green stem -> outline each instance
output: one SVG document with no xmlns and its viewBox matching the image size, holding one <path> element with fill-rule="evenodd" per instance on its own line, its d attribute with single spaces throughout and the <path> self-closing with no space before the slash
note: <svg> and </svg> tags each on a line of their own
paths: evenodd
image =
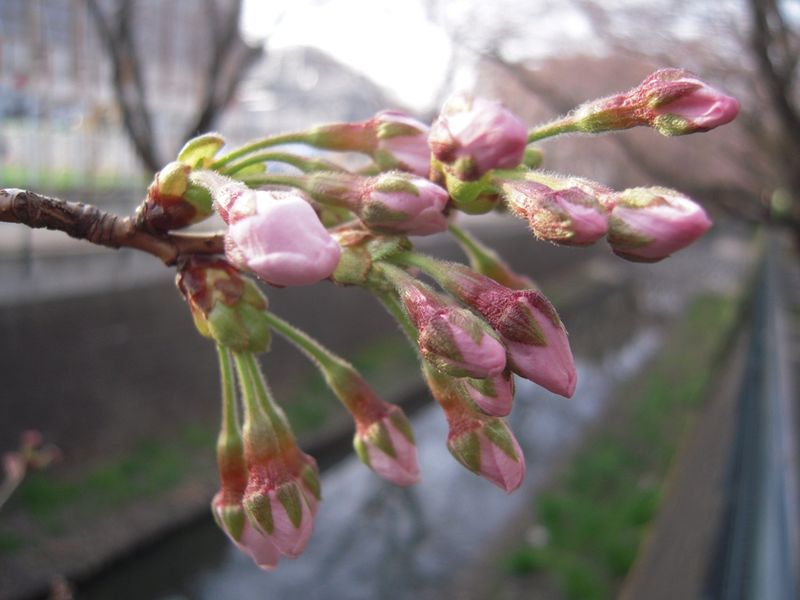
<svg viewBox="0 0 800 600">
<path fill-rule="evenodd" d="M 293 438 L 290 430 L 281 411 L 272 401 L 260 370 L 252 353 L 233 353 L 234 361 L 238 374 L 245 407 L 245 413 L 244 432 L 247 444 L 246 452 L 258 455 L 274 455 L 280 451 L 280 439 Z"/>
<path fill-rule="evenodd" d="M 567 133 L 579 131 L 576 123 L 572 117 L 566 116 L 531 129 L 528 133 L 528 143 L 532 143 L 544 139 Z"/>
<path fill-rule="evenodd" d="M 222 425 L 220 433 L 220 442 L 224 439 L 226 443 L 234 442 L 238 439 L 241 444 L 241 430 L 236 403 L 234 373 L 230 355 L 227 349 L 220 345 L 216 345 L 220 368 L 222 395 Z"/>
<path fill-rule="evenodd" d="M 432 257 L 414 252 L 400 252 L 387 257 L 387 260 L 391 260 L 393 263 L 407 267 L 417 267 L 436 280 L 439 269 L 438 261 Z"/>
<path fill-rule="evenodd" d="M 249 166 L 266 162 L 278 162 L 288 164 L 297 168 L 306 173 L 318 171 L 346 171 L 343 168 L 329 161 L 304 157 L 299 155 L 283 152 L 265 152 L 251 155 L 244 160 L 237 162 L 222 169 L 222 173 L 232 176 L 237 172 Z"/>
<path fill-rule="evenodd" d="M 225 165 L 241 157 L 265 148 L 292 143 L 305 143 L 306 134 L 303 132 L 293 132 L 269 136 L 255 140 L 229 153 L 218 158 L 211 166 L 212 169 L 218 170 Z"/>
<path fill-rule="evenodd" d="M 414 349 L 419 352 L 418 342 L 418 331 L 411 321 L 398 297 L 395 293 L 386 291 L 375 292 L 377 297 L 389 314 L 393 316 L 398 323 Z"/>
<path fill-rule="evenodd" d="M 292 434 L 286 417 L 282 410 L 274 400 L 268 387 L 262 371 L 254 353 L 243 353 L 243 362 L 251 379 L 257 400 L 270 422 L 277 435 L 281 437 Z"/>
<path fill-rule="evenodd" d="M 267 311 L 265 314 L 267 321 L 271 327 L 277 331 L 313 360 L 324 373 L 331 370 L 344 368 L 345 369 L 353 369 L 349 363 L 326 348 L 307 334 L 271 312 Z"/>
</svg>

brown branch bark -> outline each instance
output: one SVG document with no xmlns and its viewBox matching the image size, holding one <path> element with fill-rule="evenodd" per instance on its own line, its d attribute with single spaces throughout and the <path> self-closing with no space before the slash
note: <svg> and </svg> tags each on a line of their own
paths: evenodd
<svg viewBox="0 0 800 600">
<path fill-rule="evenodd" d="M 32 228 L 42 228 L 61 231 L 74 238 L 84 240 L 94 244 L 117 249 L 121 247 L 133 248 L 154 255 L 167 265 L 173 265 L 182 257 L 194 254 L 222 254 L 224 250 L 223 235 L 197 235 L 166 233 L 160 234 L 145 231 L 137 227 L 134 218 L 115 215 L 88 204 L 66 201 L 25 190 L 8 188 L 0 190 L 0 221 L 24 224 Z"/>
</svg>

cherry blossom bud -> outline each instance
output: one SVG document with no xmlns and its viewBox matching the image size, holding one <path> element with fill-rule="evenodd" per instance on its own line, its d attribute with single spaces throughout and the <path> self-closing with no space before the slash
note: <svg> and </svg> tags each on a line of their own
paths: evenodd
<svg viewBox="0 0 800 600">
<path fill-rule="evenodd" d="M 418 342 L 421 354 L 438 369 L 453 376 L 484 378 L 499 374 L 504 370 L 506 362 L 506 352 L 496 333 L 484 321 L 469 310 L 452 306 L 437 293 L 400 270 L 386 267 L 387 272 L 396 286 L 408 316 L 419 332 Z"/>
<path fill-rule="evenodd" d="M 433 395 L 444 411 L 447 419 L 449 429 L 447 445 L 452 455 L 464 466 L 471 471 L 487 479 L 508 493 L 513 491 L 523 482 L 525 471 L 525 461 L 516 439 L 503 421 L 496 417 L 487 415 L 475 409 L 466 393 L 462 382 L 440 372 L 427 363 L 423 363 L 423 372 Z"/>
<path fill-rule="evenodd" d="M 182 228 L 205 219 L 213 213 L 211 196 L 207 190 L 191 182 L 189 176 L 191 168 L 182 162 L 176 161 L 168 164 L 156 174 L 152 183 L 148 188 L 146 199 L 137 212 L 137 223 L 142 227 L 153 232 L 163 232 Z"/>
<path fill-rule="evenodd" d="M 270 336 L 266 315 L 267 300 L 254 283 L 239 273 L 236 269 L 223 259 L 212 257 L 192 256 L 180 266 L 176 279 L 176 284 L 189 305 L 195 325 L 203 336 L 211 338 L 224 347 L 237 351 L 262 352 L 268 347 Z"/>
<path fill-rule="evenodd" d="M 419 469 L 413 433 L 410 424 L 399 407 L 383 404 L 382 410 L 372 418 L 361 418 L 356 420 L 356 433 L 354 439 L 354 447 L 361 461 L 381 477 L 400 486 L 409 486 L 419 481 Z"/>
<path fill-rule="evenodd" d="M 489 378 L 482 379 L 466 378 L 462 380 L 466 393 L 473 402 L 486 414 L 501 417 L 511 413 L 515 388 L 513 376 L 509 369 L 502 373 Z"/>
<path fill-rule="evenodd" d="M 523 481 L 526 469 L 524 457 L 517 441 L 513 434 L 502 420 L 494 417 L 487 417 L 479 419 L 465 419 L 458 427 L 452 426 L 448 435 L 447 446 L 453 456 L 466 468 L 488 480 L 508 493 L 517 489 Z"/>
<path fill-rule="evenodd" d="M 528 221 L 532 231 L 538 238 L 564 245 L 583 246 L 592 244 L 606 234 L 608 227 L 608 218 L 605 210 L 595 198 L 577 187 L 569 187 L 561 189 L 553 189 L 543 184 L 532 181 L 520 180 L 508 180 L 503 183 L 502 187 L 506 203 L 512 212 Z"/>
<path fill-rule="evenodd" d="M 489 170 L 516 167 L 522 162 L 527 142 L 527 130 L 523 122 L 499 102 L 465 95 L 456 95 L 447 100 L 440 115 L 432 126 L 428 141 L 435 158 L 452 169 L 457 178 L 467 181 L 478 179 Z"/>
<path fill-rule="evenodd" d="M 662 69 L 650 75 L 639 86 L 653 113 L 649 124 L 664 135 L 682 135 L 697 132 L 704 132 L 732 121 L 738 114 L 739 104 L 736 99 L 720 92 L 689 72 L 682 69 Z"/>
<path fill-rule="evenodd" d="M 313 284 L 330 276 L 337 266 L 340 256 L 340 248 L 321 223 L 313 209 L 298 193 L 267 191 L 257 191 L 255 197 L 254 213 L 248 215 L 237 212 L 236 220 L 232 220 L 225 239 L 226 256 L 237 267 L 251 271 L 267 282 L 277 286 L 293 286 Z"/>
<path fill-rule="evenodd" d="M 706 131 L 727 123 L 734 119 L 738 113 L 739 105 L 737 100 L 718 91 L 688 71 L 671 68 L 659 70 L 651 74 L 636 87 L 626 92 L 584 103 L 558 124 L 562 132 L 579 131 L 597 133 L 645 125 L 652 127 L 663 135 L 672 136 Z"/>
<path fill-rule="evenodd" d="M 422 257 L 411 262 L 423 269 L 445 289 L 484 317 L 489 324 L 499 335 L 507 350 L 509 364 L 512 371 L 562 396 L 569 397 L 573 394 L 576 383 L 576 371 L 566 332 L 553 306 L 540 292 L 533 290 L 511 290 L 463 265 L 432 260 Z"/>
<path fill-rule="evenodd" d="M 401 172 L 390 172 L 367 179 L 361 190 L 359 205 L 356 211 L 360 219 L 370 230 L 382 233 L 399 233 L 413 235 L 426 235 L 443 232 L 447 227 L 447 220 L 443 212 L 449 198 L 448 193 L 442 188 L 428 180 Z"/>
<path fill-rule="evenodd" d="M 240 500 L 231 500 L 222 492 L 218 492 L 212 502 L 212 514 L 217 524 L 226 534 L 239 550 L 250 556 L 256 565 L 265 570 L 273 570 L 278 564 L 281 554 L 269 538 L 255 530 L 246 518 Z"/>
<path fill-rule="evenodd" d="M 313 513 L 305 494 L 298 482 L 294 480 L 276 481 L 270 470 L 282 470 L 273 464 L 250 470 L 250 477 L 243 498 L 243 506 L 246 514 L 250 521 L 261 534 L 268 536 L 271 542 L 279 552 L 291 558 L 299 556 L 305 548 L 313 530 Z"/>
<path fill-rule="evenodd" d="M 430 169 L 430 151 L 427 141 L 429 127 L 417 120 L 402 112 L 385 110 L 378 113 L 373 119 L 377 140 L 377 147 L 373 154 L 376 161 L 383 169 L 398 169 L 410 172 L 422 177 L 427 177 Z"/>
<path fill-rule="evenodd" d="M 634 261 L 645 262 L 656 262 L 685 247 L 692 243 L 708 230 L 711 223 L 703 209 L 689 198 L 671 189 L 653 187 L 651 188 L 631 188 L 620 193 L 609 220 L 608 240 L 614 252 L 621 257 Z"/>
</svg>

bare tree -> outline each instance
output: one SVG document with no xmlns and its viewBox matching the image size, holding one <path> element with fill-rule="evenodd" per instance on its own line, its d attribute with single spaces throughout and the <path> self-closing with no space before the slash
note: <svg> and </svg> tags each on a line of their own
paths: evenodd
<svg viewBox="0 0 800 600">
<path fill-rule="evenodd" d="M 144 166 L 151 171 L 157 171 L 166 162 L 159 156 L 157 140 L 143 77 L 143 61 L 135 43 L 135 28 L 137 24 L 134 0 L 112 0 L 110 9 L 105 9 L 98 0 L 87 0 L 97 31 L 111 63 L 115 93 L 122 113 L 125 128 Z M 241 0 L 203 0 L 199 8 L 203 12 L 208 28 L 206 34 L 208 54 L 203 71 L 196 75 L 204 81 L 202 94 L 195 112 L 183 137 L 184 140 L 209 129 L 222 109 L 231 99 L 247 67 L 262 54 L 262 48 L 247 45 L 239 34 L 239 23 L 241 12 Z"/>
</svg>

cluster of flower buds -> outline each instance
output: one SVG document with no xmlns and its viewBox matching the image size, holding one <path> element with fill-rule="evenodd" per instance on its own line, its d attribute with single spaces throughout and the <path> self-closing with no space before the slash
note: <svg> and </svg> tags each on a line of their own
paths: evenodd
<svg viewBox="0 0 800 600">
<path fill-rule="evenodd" d="M 615 254 L 634 261 L 657 261 L 695 241 L 711 224 L 701 207 L 676 191 L 657 187 L 616 191 L 590 180 L 538 170 L 544 154 L 530 143 L 569 132 L 606 132 L 645 124 L 668 136 L 708 130 L 733 119 L 739 104 L 683 70 L 659 70 L 630 91 L 586 103 L 565 116 L 530 130 L 502 103 L 464 95 L 451 97 L 430 127 L 403 113 L 386 110 L 363 122 L 322 125 L 307 130 L 264 137 L 220 155 L 225 140 L 213 133 L 191 140 L 174 161 L 157 173 L 138 215 L 137 225 L 161 236 L 217 213 L 225 224 L 224 256 L 179 256 L 178 286 L 188 303 L 198 329 L 218 345 L 223 385 L 223 422 L 217 447 L 221 486 L 211 505 L 216 520 L 232 541 L 263 568 L 274 568 L 281 556 L 296 557 L 307 544 L 320 497 L 317 463 L 299 449 L 285 416 L 272 397 L 253 355 L 267 348 L 271 330 L 279 332 L 313 360 L 333 392 L 353 417 L 356 455 L 378 476 L 400 486 L 412 485 L 421 476 L 411 425 L 400 408 L 381 400 L 350 364 L 268 310 L 265 296 L 240 271 L 251 272 L 272 286 L 301 286 L 329 280 L 337 284 L 360 286 L 376 296 L 397 320 L 417 350 L 425 378 L 449 425 L 447 448 L 462 465 L 510 493 L 522 483 L 526 468 L 520 447 L 503 418 L 512 411 L 516 375 L 570 398 L 576 388 L 576 369 L 564 326 L 553 306 L 529 278 L 513 271 L 496 253 L 452 223 L 458 212 L 478 215 L 500 207 L 527 221 L 535 237 L 559 244 L 584 247 L 605 237 Z M 415 252 L 410 238 L 449 231 L 468 257 L 470 266 L 445 262 Z M 286 144 L 366 155 L 372 163 L 356 172 L 329 158 L 273 149 Z M 267 168 L 269 163 L 289 165 L 298 172 Z M 436 285 L 425 284 L 416 277 L 420 271 Z M 234 372 L 238 373 L 239 407 Z"/>
<path fill-rule="evenodd" d="M 561 177 L 537 171 L 527 171 L 519 177 L 513 175 L 498 177 L 495 181 L 510 212 L 527 221 L 536 238 L 563 245 L 582 246 L 590 245 L 605 236 L 615 254 L 632 261 L 645 262 L 659 261 L 694 242 L 707 231 L 711 223 L 702 207 L 681 193 L 664 187 L 632 188 L 618 192 L 590 180 L 574 177 Z"/>
</svg>

